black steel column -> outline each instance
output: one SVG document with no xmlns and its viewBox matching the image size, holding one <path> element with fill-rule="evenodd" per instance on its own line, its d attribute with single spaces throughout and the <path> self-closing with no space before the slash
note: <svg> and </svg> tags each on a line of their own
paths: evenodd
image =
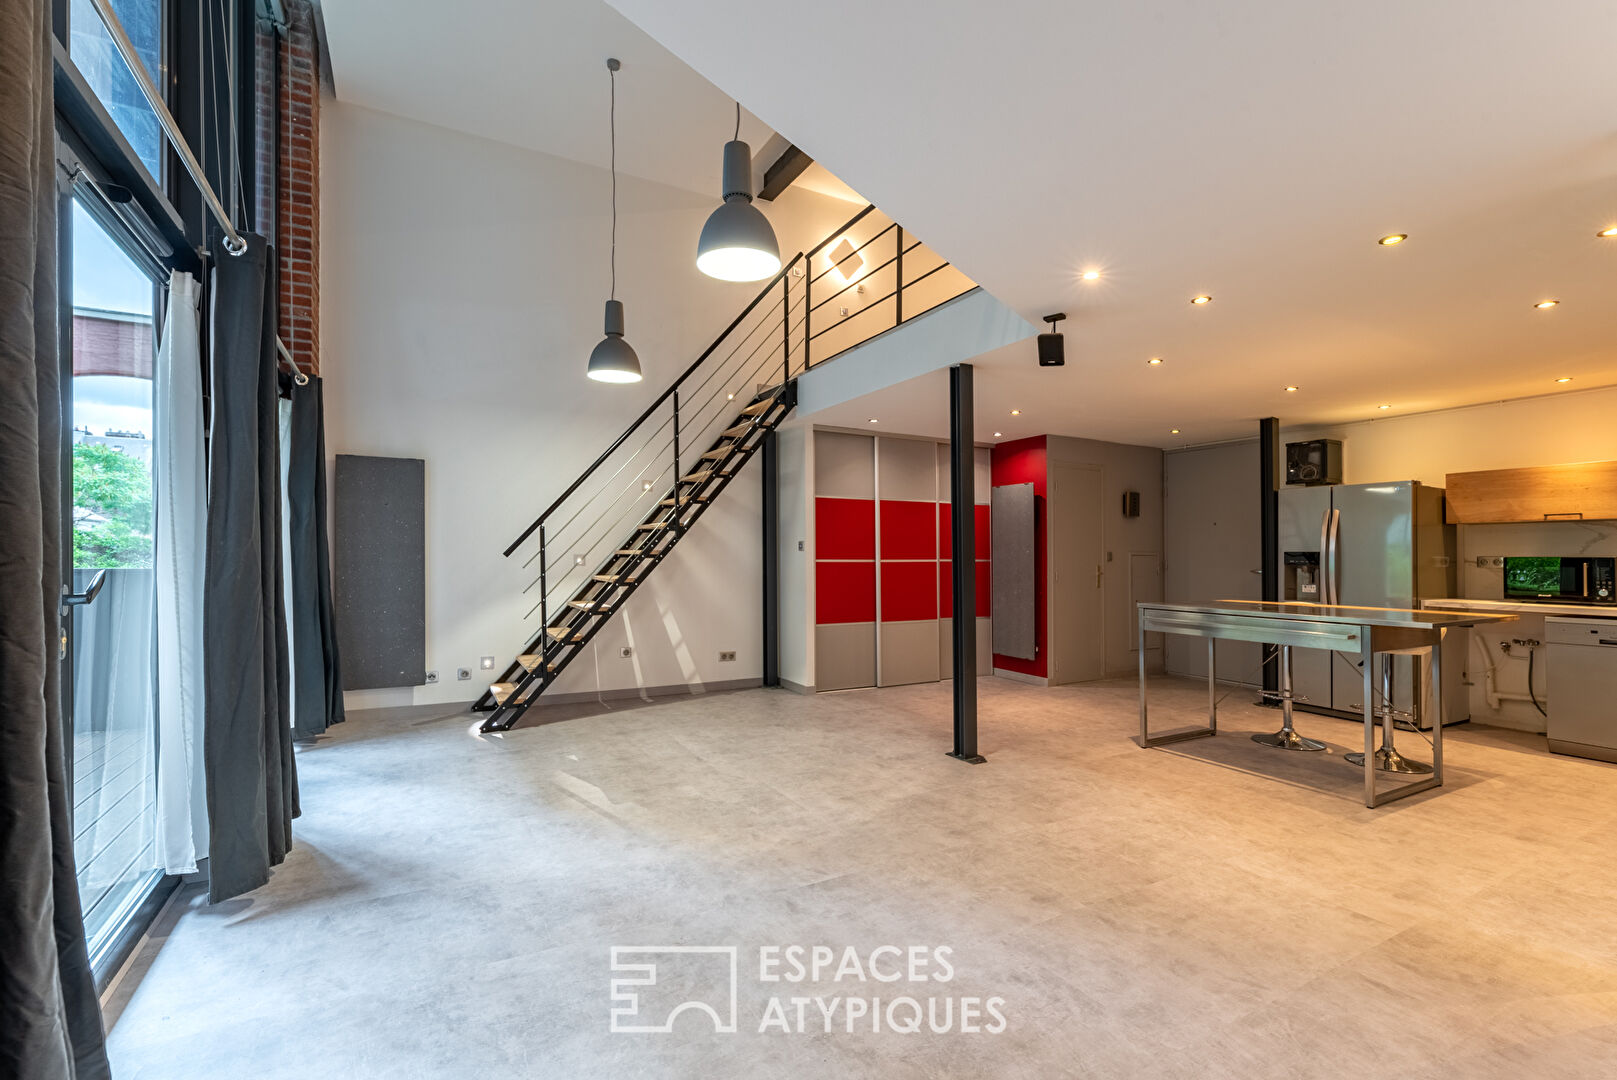
<svg viewBox="0 0 1617 1080">
<path fill-rule="evenodd" d="M 780 614 L 778 432 L 771 430 L 764 434 L 762 444 L 762 473 L 763 613 L 763 647 L 762 682 L 764 686 L 776 687 L 780 686 Z"/>
<path fill-rule="evenodd" d="M 1280 600 L 1280 567 L 1278 511 L 1279 447 L 1279 420 L 1272 417 L 1260 421 L 1259 442 L 1260 464 L 1260 507 L 1262 599 L 1268 603 Z M 1265 660 L 1263 666 L 1263 689 L 1270 694 L 1279 690 L 1279 662 L 1277 654 Z"/>
<path fill-rule="evenodd" d="M 950 367 L 951 552 L 953 667 L 953 748 L 949 756 L 972 764 L 985 762 L 977 747 L 977 675 L 975 597 L 975 492 L 973 367 L 967 363 Z"/>
</svg>

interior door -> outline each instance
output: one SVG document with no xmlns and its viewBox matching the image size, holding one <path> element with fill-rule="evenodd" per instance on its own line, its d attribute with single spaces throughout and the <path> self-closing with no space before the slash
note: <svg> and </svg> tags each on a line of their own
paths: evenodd
<svg viewBox="0 0 1617 1080">
<path fill-rule="evenodd" d="M 1054 463 L 1049 468 L 1049 650 L 1048 680 L 1052 684 L 1097 680 L 1104 676 L 1104 600 L 1103 473 L 1099 466 Z"/>
<path fill-rule="evenodd" d="M 1322 545 L 1323 528 L 1332 505 L 1332 486 L 1284 488 L 1279 494 L 1279 548 L 1281 563 L 1268 571 L 1277 575 L 1282 599 L 1296 599 L 1288 596 L 1289 580 L 1284 563 L 1285 552 L 1307 552 L 1319 555 L 1321 568 L 1325 567 L 1325 555 Z M 1332 708 L 1332 677 L 1333 655 L 1329 650 L 1298 648 L 1292 650 L 1293 692 L 1306 704 L 1324 708 Z"/>
</svg>

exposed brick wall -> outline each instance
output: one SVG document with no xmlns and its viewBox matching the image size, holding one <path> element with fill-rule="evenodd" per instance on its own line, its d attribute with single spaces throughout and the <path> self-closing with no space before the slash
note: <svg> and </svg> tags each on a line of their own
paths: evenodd
<svg viewBox="0 0 1617 1080">
<path fill-rule="evenodd" d="M 319 324 L 319 134 L 320 88 L 319 49 L 311 0 L 285 0 L 284 7 L 288 24 L 280 36 L 278 201 L 274 218 L 280 277 L 280 335 L 301 369 L 312 374 L 320 371 Z"/>
</svg>

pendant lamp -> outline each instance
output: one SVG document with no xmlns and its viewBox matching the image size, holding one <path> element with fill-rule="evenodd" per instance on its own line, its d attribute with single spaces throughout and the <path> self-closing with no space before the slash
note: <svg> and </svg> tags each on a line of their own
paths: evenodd
<svg viewBox="0 0 1617 1080">
<path fill-rule="evenodd" d="M 624 338 L 624 305 L 615 298 L 615 247 L 617 216 L 616 203 L 615 132 L 615 74 L 621 67 L 620 61 L 610 57 L 607 62 L 611 84 L 610 128 L 611 146 L 611 283 L 611 298 L 605 303 L 604 338 L 593 349 L 589 359 L 587 372 L 589 379 L 610 383 L 630 383 L 642 381 L 642 373 L 637 354 Z"/>
<path fill-rule="evenodd" d="M 752 204 L 750 147 L 739 139 L 740 107 L 737 102 L 735 139 L 725 144 L 723 155 L 723 202 L 709 217 L 700 235 L 697 260 L 699 270 L 711 277 L 728 281 L 754 281 L 768 278 L 780 270 L 781 263 L 777 239 L 766 217 Z"/>
</svg>

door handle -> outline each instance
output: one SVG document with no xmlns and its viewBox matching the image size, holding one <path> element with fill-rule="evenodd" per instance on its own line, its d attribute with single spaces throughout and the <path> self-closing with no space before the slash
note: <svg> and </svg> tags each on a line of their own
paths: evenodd
<svg viewBox="0 0 1617 1080">
<path fill-rule="evenodd" d="M 103 569 L 96 572 L 89 585 L 83 593 L 75 593 L 67 592 L 64 585 L 64 594 L 62 598 L 62 615 L 68 615 L 72 607 L 89 605 L 94 602 L 105 583 L 107 571 Z"/>
<path fill-rule="evenodd" d="M 1103 573 L 1103 568 L 1101 564 L 1097 564 L 1096 571 L 1096 580 L 1095 587 L 1098 589 L 1102 587 Z"/>
</svg>

